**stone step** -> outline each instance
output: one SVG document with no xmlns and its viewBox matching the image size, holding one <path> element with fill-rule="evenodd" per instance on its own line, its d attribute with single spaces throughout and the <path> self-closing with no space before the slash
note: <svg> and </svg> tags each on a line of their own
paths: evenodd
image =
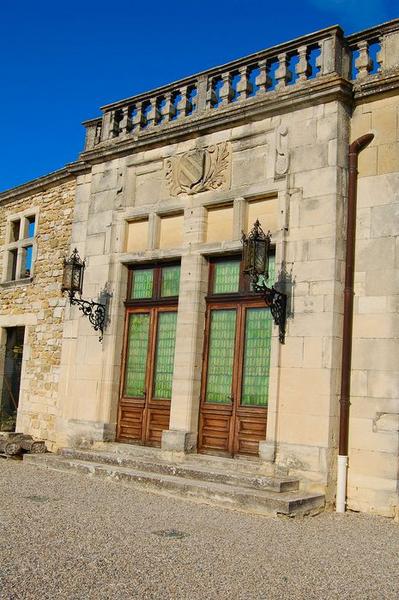
<svg viewBox="0 0 399 600">
<path fill-rule="evenodd" d="M 274 471 L 273 467 L 258 457 L 240 455 L 233 458 L 208 454 L 188 454 L 164 452 L 158 447 L 141 446 L 137 444 L 130 444 L 114 442 L 98 442 L 91 449 L 98 450 L 117 454 L 118 455 L 139 457 L 150 457 L 157 461 L 159 458 L 172 462 L 202 465 L 214 470 L 235 471 L 245 473 L 260 474 L 270 476 L 274 476 Z"/>
<path fill-rule="evenodd" d="M 161 453 L 151 455 L 135 456 L 129 453 L 125 454 L 95 450 L 85 450 L 62 448 L 59 453 L 67 458 L 137 469 L 137 470 L 186 478 L 251 488 L 256 489 L 267 489 L 278 492 L 290 491 L 299 489 L 299 480 L 295 478 L 266 476 L 261 474 L 254 474 L 236 470 L 231 470 L 232 459 L 225 459 L 221 464 L 216 461 L 210 465 L 203 463 L 194 455 L 180 462 L 164 460 Z"/>
<path fill-rule="evenodd" d="M 47 455 L 26 455 L 24 461 L 29 465 L 65 472 L 72 472 L 96 476 L 137 486 L 146 490 L 194 500 L 232 509 L 241 510 L 262 515 L 272 515 L 301 516 L 318 512 L 324 507 L 324 496 L 296 491 L 282 492 L 275 492 L 267 490 L 258 490 L 207 481 L 196 480 L 158 473 L 145 472 L 130 468 L 68 458 L 67 456 L 46 454 Z"/>
</svg>

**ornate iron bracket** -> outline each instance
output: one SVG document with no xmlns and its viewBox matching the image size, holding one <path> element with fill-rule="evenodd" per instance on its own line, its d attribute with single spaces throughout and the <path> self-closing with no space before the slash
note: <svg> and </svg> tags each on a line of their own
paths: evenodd
<svg viewBox="0 0 399 600">
<path fill-rule="evenodd" d="M 81 259 L 77 249 L 75 248 L 70 257 L 64 259 L 63 279 L 61 289 L 62 294 L 67 293 L 69 297 L 70 305 L 76 305 L 83 314 L 88 317 L 91 324 L 95 331 L 100 331 L 100 343 L 103 339 L 103 334 L 106 323 L 107 305 L 107 301 L 103 304 L 98 303 L 90 300 L 79 299 L 75 297 L 75 293 L 81 296 L 83 288 L 83 281 L 85 266 L 85 261 Z"/>
<path fill-rule="evenodd" d="M 262 294 L 267 305 L 270 309 L 274 322 L 279 328 L 279 340 L 281 344 L 285 344 L 286 321 L 287 295 L 275 289 L 275 287 L 270 288 L 263 282 L 259 284 L 259 278 L 256 277 L 256 281 L 253 280 L 253 288 L 255 292 Z"/>
<path fill-rule="evenodd" d="M 285 342 L 287 303 L 287 295 L 277 290 L 274 286 L 270 288 L 265 284 L 269 277 L 269 260 L 271 240 L 271 236 L 270 231 L 265 234 L 257 218 L 252 229 L 248 234 L 242 233 L 243 257 L 243 272 L 249 276 L 254 291 L 263 295 L 267 306 L 269 307 L 275 323 L 279 328 L 279 340 L 283 345 Z"/>
<path fill-rule="evenodd" d="M 89 301 L 80 299 L 70 296 L 70 304 L 78 306 L 79 310 L 86 316 L 90 319 L 89 320 L 95 331 L 100 331 L 99 341 L 101 342 L 103 339 L 103 334 L 106 315 L 106 306 L 102 304 L 97 303 L 93 301 Z"/>
</svg>

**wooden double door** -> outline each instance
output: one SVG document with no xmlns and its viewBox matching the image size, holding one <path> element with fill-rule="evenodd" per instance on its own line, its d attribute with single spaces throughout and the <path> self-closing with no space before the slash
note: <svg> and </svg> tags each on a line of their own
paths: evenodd
<svg viewBox="0 0 399 600">
<path fill-rule="evenodd" d="M 251 299 L 246 301 L 209 303 L 207 309 L 205 346 L 203 366 L 199 432 L 199 448 L 200 452 L 229 455 L 242 454 L 258 455 L 259 441 L 266 439 L 267 410 L 269 379 L 271 328 L 271 315 L 263 300 Z"/>
<path fill-rule="evenodd" d="M 160 446 L 162 431 L 169 429 L 170 407 L 173 373 L 176 331 L 177 306 L 167 306 L 128 308 L 126 316 L 124 353 L 118 421 L 117 440 L 124 442 L 136 442 L 156 446 Z"/>
</svg>

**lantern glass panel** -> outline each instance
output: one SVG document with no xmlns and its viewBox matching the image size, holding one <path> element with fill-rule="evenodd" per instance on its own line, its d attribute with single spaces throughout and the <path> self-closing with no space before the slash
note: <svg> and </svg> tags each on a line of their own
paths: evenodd
<svg viewBox="0 0 399 600">
<path fill-rule="evenodd" d="M 72 290 L 72 264 L 68 263 L 64 265 L 63 277 L 62 286 L 63 290 L 70 291 Z"/>
<path fill-rule="evenodd" d="M 256 273 L 260 275 L 265 275 L 267 279 L 268 265 L 268 245 L 267 240 L 257 239 L 254 244 L 255 248 L 254 265 Z"/>
<path fill-rule="evenodd" d="M 255 244 L 253 240 L 248 239 L 244 242 L 243 251 L 243 269 L 244 273 L 248 273 L 252 272 L 255 266 L 254 253 L 255 248 Z"/>
<path fill-rule="evenodd" d="M 78 263 L 74 263 L 73 265 L 72 274 L 72 291 L 81 293 L 82 289 L 83 273 L 83 267 L 82 265 Z"/>
</svg>

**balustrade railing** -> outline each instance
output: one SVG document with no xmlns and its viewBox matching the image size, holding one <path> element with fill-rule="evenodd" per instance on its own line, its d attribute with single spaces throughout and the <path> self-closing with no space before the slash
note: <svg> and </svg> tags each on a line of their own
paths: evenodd
<svg viewBox="0 0 399 600">
<path fill-rule="evenodd" d="M 395 20 L 347 37 L 346 40 L 349 51 L 350 59 L 350 68 L 349 77 L 352 81 L 363 80 L 370 75 L 374 75 L 399 64 L 399 19 Z"/>
<path fill-rule="evenodd" d="M 138 136 L 143 133 L 160 129 L 164 126 L 211 114 L 217 110 L 224 109 L 271 93 L 302 86 L 311 80 L 335 74 L 350 80 L 361 80 L 399 63 L 399 19 L 345 38 L 341 29 L 335 26 L 274 47 L 149 92 L 103 107 L 103 117 L 85 122 L 87 130 L 85 150 L 89 150 L 102 143 L 116 138 L 121 139 Z"/>
</svg>

